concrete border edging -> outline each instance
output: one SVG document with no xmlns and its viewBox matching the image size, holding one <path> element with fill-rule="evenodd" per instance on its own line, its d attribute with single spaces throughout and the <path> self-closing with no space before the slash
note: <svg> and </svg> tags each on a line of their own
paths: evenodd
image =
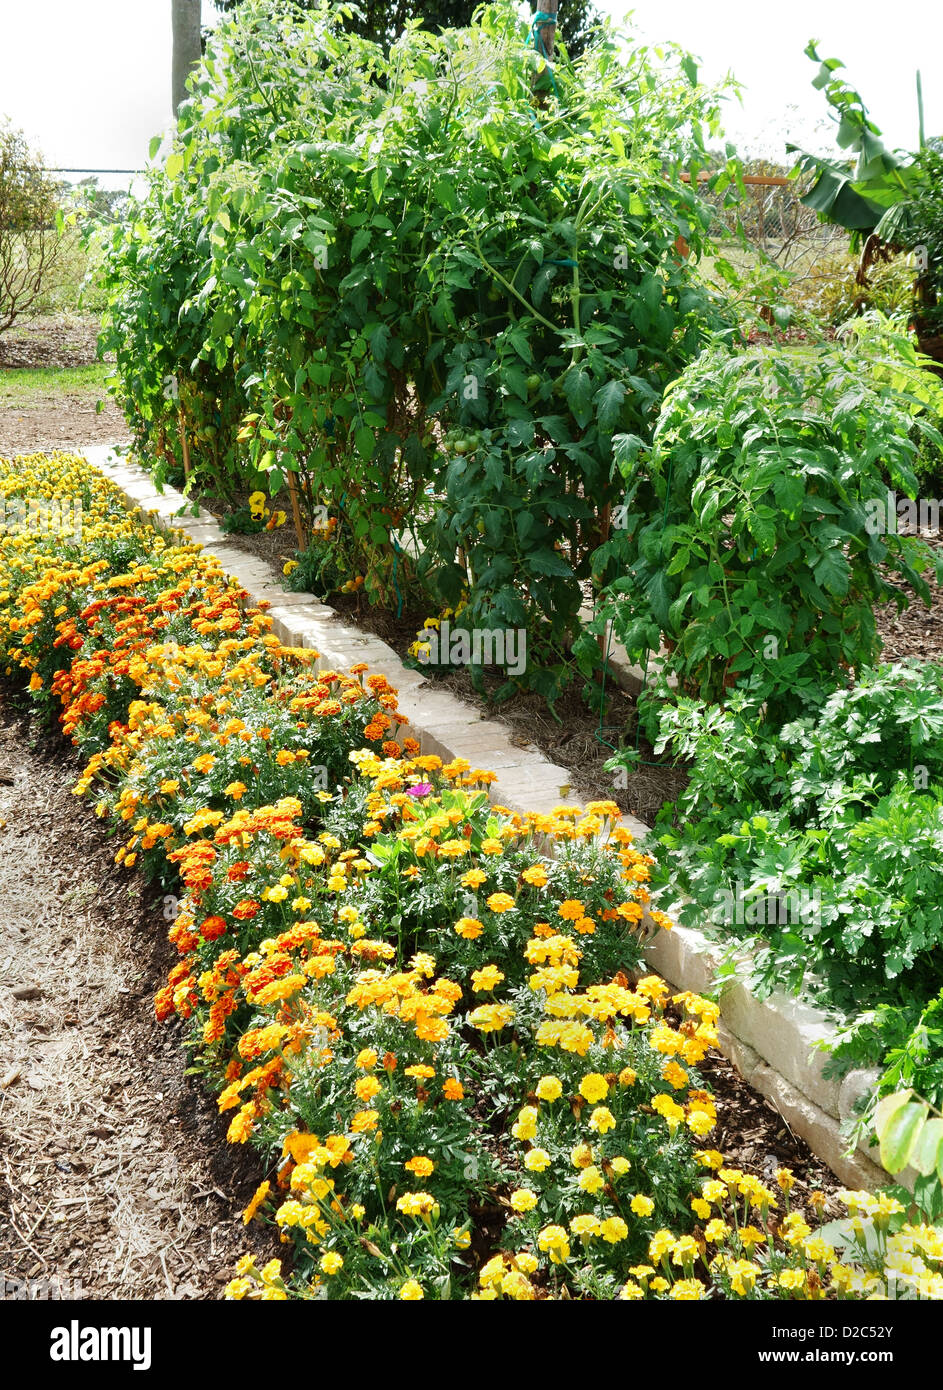
<svg viewBox="0 0 943 1390">
<path fill-rule="evenodd" d="M 467 760 L 472 766 L 497 772 L 498 780 L 490 789 L 492 800 L 516 812 L 549 811 L 563 800 L 579 804 L 569 793 L 570 773 L 536 751 L 513 744 L 506 726 L 487 718 L 449 692 L 437 690 L 427 677 L 404 666 L 397 653 L 383 641 L 345 622 L 332 607 L 282 589 L 268 564 L 230 546 L 215 517 L 201 507 L 192 515 L 192 504 L 172 487 L 158 492 L 150 476 L 138 465 L 116 457 L 111 447 L 90 447 L 79 451 L 119 489 L 128 507 L 143 513 L 161 530 L 176 531 L 206 549 L 246 589 L 252 603 L 267 603 L 275 634 L 286 644 L 316 648 L 321 668 L 366 662 L 372 672 L 385 675 L 397 690 L 400 712 L 426 753 Z M 864 1140 L 851 1155 L 839 1129 L 859 1098 L 875 1086 L 878 1070 L 854 1070 L 840 1082 L 823 1077 L 824 1055 L 818 1045 L 835 1031 L 822 1011 L 783 993 L 759 1001 L 741 982 L 731 981 L 721 992 L 720 1047 L 748 1083 L 769 1101 L 787 1125 L 849 1186 L 873 1189 L 889 1182 L 889 1175 L 874 1161 Z M 647 962 L 672 985 L 697 992 L 709 987 L 720 959 L 720 948 L 697 929 L 676 926 L 669 932 L 660 932 L 646 947 Z M 622 822 L 639 841 L 651 828 L 627 814 Z"/>
</svg>

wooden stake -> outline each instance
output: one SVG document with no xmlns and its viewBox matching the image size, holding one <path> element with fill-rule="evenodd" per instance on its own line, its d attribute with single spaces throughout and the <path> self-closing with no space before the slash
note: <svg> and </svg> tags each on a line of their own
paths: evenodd
<svg viewBox="0 0 943 1390">
<path fill-rule="evenodd" d="M 287 475 L 293 518 L 299 550 L 304 551 L 307 547 L 307 542 L 302 521 L 296 481 L 294 473 L 289 471 Z"/>
<path fill-rule="evenodd" d="M 183 458 L 183 463 L 185 480 L 189 482 L 190 474 L 190 459 L 189 446 L 186 433 L 183 408 L 181 407 L 178 414 L 179 432 Z"/>
</svg>

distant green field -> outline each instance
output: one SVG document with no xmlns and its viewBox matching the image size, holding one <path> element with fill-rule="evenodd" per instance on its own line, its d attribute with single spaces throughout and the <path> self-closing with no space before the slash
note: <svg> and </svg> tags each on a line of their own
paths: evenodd
<svg viewBox="0 0 943 1390">
<path fill-rule="evenodd" d="M 39 405 L 44 399 L 73 395 L 83 397 L 88 404 L 106 396 L 105 380 L 111 369 L 107 363 L 94 363 L 74 368 L 11 368 L 0 370 L 0 408 L 28 408 Z"/>
</svg>

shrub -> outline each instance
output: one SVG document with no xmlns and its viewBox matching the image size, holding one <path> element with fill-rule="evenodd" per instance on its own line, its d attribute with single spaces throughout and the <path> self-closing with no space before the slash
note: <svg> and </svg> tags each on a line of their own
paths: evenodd
<svg viewBox="0 0 943 1390">
<path fill-rule="evenodd" d="M 63 250 L 59 206 L 55 185 L 48 177 L 41 159 L 29 146 L 23 134 L 5 121 L 0 123 L 0 333 L 9 329 L 18 318 L 38 305 L 47 293 Z"/>
<path fill-rule="evenodd" d="M 643 662 L 664 646 L 664 670 L 676 677 L 682 692 L 720 702 L 735 685 L 766 701 L 771 717 L 780 720 L 798 711 L 808 694 L 828 690 L 875 659 L 880 647 L 872 607 L 889 600 L 906 607 L 906 599 L 891 577 L 904 580 L 928 603 L 924 569 L 943 566 L 923 541 L 897 534 L 888 511 L 888 484 L 912 499 L 916 494 L 914 427 L 939 445 L 940 437 L 885 346 L 864 338 L 852 348 L 735 353 L 719 348 L 706 352 L 669 388 L 650 450 L 638 436 L 620 435 L 614 442 L 627 485 L 619 528 L 595 556 L 594 564 L 623 570 L 607 589 L 607 611 L 632 659 Z"/>
<path fill-rule="evenodd" d="M 326 506 L 372 600 L 389 602 L 420 582 L 410 553 L 397 539 L 405 529 L 417 533 L 425 582 L 453 607 L 466 587 L 472 626 L 530 628 L 528 681 L 552 698 L 569 677 L 591 552 L 605 534 L 616 491 L 612 438 L 622 430 L 649 435 L 663 390 L 724 317 L 693 267 L 710 215 L 678 175 L 682 162 L 696 161 L 716 116 L 715 95 L 697 85 L 693 62 L 672 49 L 656 80 L 648 51 L 637 46 L 623 66 L 605 35 L 574 66 L 557 69 L 563 99 L 533 97 L 533 60 L 517 18 L 501 7 L 484 9 L 472 27 L 435 36 L 410 30 L 386 54 L 324 13 L 305 16 L 254 3 L 213 34 L 166 166 L 151 176 L 149 195 L 112 239 L 107 276 L 110 298 L 102 343 L 116 352 L 122 402 L 143 454 L 162 471 L 179 465 L 179 414 L 192 438 L 196 482 L 234 488 L 246 463 L 269 475 L 274 492 L 288 479 L 311 517 Z M 676 250 L 681 236 L 692 251 L 691 261 Z"/>
<path fill-rule="evenodd" d="M 704 926 L 736 950 L 751 947 L 751 956 L 739 967 L 761 994 L 778 989 L 804 993 L 846 1016 L 835 1057 L 838 1067 L 885 1062 L 894 1077 L 894 1051 L 904 1045 L 921 1012 L 943 983 L 939 962 L 941 881 L 939 853 L 943 832 L 943 667 L 915 661 L 861 672 L 853 690 L 836 691 L 778 730 L 765 718 L 759 700 L 735 695 L 726 710 L 683 699 L 662 714 L 659 748 L 691 761 L 688 784 L 675 805 L 664 808 L 657 823 L 657 885 L 665 897 L 686 893 L 690 901 L 674 909 L 682 921 Z"/>
</svg>

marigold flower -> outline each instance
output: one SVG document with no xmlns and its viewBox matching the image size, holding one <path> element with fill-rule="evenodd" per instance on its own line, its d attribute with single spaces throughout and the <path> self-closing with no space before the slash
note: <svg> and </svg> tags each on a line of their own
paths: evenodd
<svg viewBox="0 0 943 1390">
<path fill-rule="evenodd" d="M 537 1084 L 535 1092 L 539 1099 L 551 1103 L 557 1100 L 562 1093 L 563 1088 L 560 1079 L 553 1075 L 546 1075 L 541 1077 Z"/>
<path fill-rule="evenodd" d="M 600 1224 L 598 1218 L 589 1213 L 573 1218 L 569 1224 L 570 1232 L 581 1239 L 587 1240 L 600 1233 Z"/>
<path fill-rule="evenodd" d="M 628 1236 L 628 1227 L 626 1223 L 621 1217 L 613 1216 L 600 1223 L 599 1234 L 608 1244 L 618 1244 Z"/>
<path fill-rule="evenodd" d="M 434 1170 L 435 1165 L 433 1161 L 426 1156 L 418 1155 L 405 1162 L 404 1166 L 406 1170 L 415 1174 L 416 1176 L 424 1178 L 430 1176 Z"/>
<path fill-rule="evenodd" d="M 529 1189 L 521 1188 L 512 1192 L 509 1199 L 512 1209 L 519 1214 L 523 1214 L 532 1210 L 536 1207 L 538 1199 L 536 1194 Z"/>
<path fill-rule="evenodd" d="M 515 904 L 514 898 L 505 892 L 499 892 L 490 895 L 486 900 L 488 908 L 495 914 L 500 915 L 514 908 Z"/>
<path fill-rule="evenodd" d="M 424 1293 L 422 1288 L 417 1281 L 410 1279 L 405 1282 L 401 1287 L 399 1293 L 400 1300 L 407 1301 L 418 1301 L 424 1299 Z"/>
<path fill-rule="evenodd" d="M 529 1171 L 536 1172 L 544 1172 L 551 1162 L 550 1154 L 545 1150 L 541 1148 L 532 1148 L 525 1154 L 524 1161 L 524 1165 Z"/>
<path fill-rule="evenodd" d="M 640 1217 L 648 1217 L 653 1213 L 655 1204 L 651 1198 L 642 1194 L 636 1194 L 631 1198 L 630 1207 L 633 1213 Z"/>
<path fill-rule="evenodd" d="M 558 1264 L 563 1263 L 569 1258 L 570 1248 L 567 1233 L 564 1228 L 558 1225 L 552 1225 L 542 1229 L 538 1235 L 538 1246 L 541 1251 L 548 1253 L 551 1262 Z"/>
<path fill-rule="evenodd" d="M 271 1181 L 265 1180 L 257 1189 L 243 1213 L 242 1217 L 244 1225 L 248 1225 L 253 1218 L 268 1195 L 271 1188 Z"/>
<path fill-rule="evenodd" d="M 473 972 L 471 978 L 473 992 L 491 992 L 506 978 L 504 973 L 493 964 L 489 964 L 481 969 Z"/>
<path fill-rule="evenodd" d="M 609 1086 L 604 1076 L 598 1073 L 590 1073 L 583 1076 L 579 1088 L 580 1093 L 588 1102 L 593 1103 L 603 1100 L 608 1094 Z"/>
</svg>

